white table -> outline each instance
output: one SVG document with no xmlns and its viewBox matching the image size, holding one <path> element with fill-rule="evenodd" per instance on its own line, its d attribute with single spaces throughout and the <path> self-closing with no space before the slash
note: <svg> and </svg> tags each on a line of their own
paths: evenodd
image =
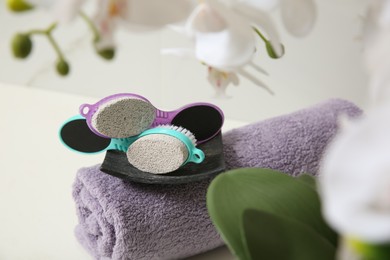
<svg viewBox="0 0 390 260">
<path fill-rule="evenodd" d="M 78 243 L 73 234 L 77 221 L 74 202 L 71 194 L 73 181 L 78 168 L 97 164 L 103 160 L 104 154 L 98 155 L 82 155 L 68 151 L 60 142 L 57 135 L 58 129 L 64 120 L 77 113 L 78 106 L 83 103 L 95 103 L 96 99 L 37 89 L 8 85 L 0 83 L 0 144 L 2 148 L 0 154 L 0 260 L 26 259 L 33 260 L 55 259 L 74 260 L 91 258 Z M 225 247 L 190 259 L 234 259 Z M 226 120 L 223 130 L 229 129 L 245 124 L 237 121 Z"/>
</svg>

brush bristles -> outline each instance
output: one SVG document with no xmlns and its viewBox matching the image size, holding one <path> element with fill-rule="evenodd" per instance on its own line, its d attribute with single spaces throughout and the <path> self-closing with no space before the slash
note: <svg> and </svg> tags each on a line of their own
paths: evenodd
<svg viewBox="0 0 390 260">
<path fill-rule="evenodd" d="M 183 127 L 179 126 L 171 125 L 159 125 L 158 127 L 170 129 L 181 133 L 187 136 L 191 141 L 194 145 L 195 147 L 197 142 L 197 141 L 193 133 L 187 129 Z"/>
</svg>

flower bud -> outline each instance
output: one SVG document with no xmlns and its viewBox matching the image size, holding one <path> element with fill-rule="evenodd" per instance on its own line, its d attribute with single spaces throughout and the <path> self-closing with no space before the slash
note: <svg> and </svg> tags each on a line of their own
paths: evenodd
<svg viewBox="0 0 390 260">
<path fill-rule="evenodd" d="M 57 72 L 62 76 L 65 76 L 69 74 L 70 68 L 69 64 L 65 61 L 65 60 L 61 59 L 57 61 L 56 68 Z"/>
<path fill-rule="evenodd" d="M 31 52 L 33 44 L 32 43 L 30 36 L 26 34 L 22 34 L 18 33 L 13 37 L 11 45 L 14 57 L 22 59 L 26 58 Z"/>
<path fill-rule="evenodd" d="M 104 48 L 106 49 L 99 50 L 97 51 L 98 55 L 107 60 L 112 60 L 114 58 L 115 54 L 115 49 L 111 48 Z"/>
<path fill-rule="evenodd" d="M 27 11 L 33 9 L 33 6 L 29 3 L 22 0 L 7 0 L 7 6 L 9 9 L 10 10 L 14 12 L 22 12 Z"/>
<path fill-rule="evenodd" d="M 271 41 L 268 41 L 264 44 L 266 44 L 266 49 L 268 54 L 270 58 L 274 59 L 278 59 L 282 57 L 284 54 L 285 53 L 285 49 L 283 45 L 281 44 L 282 53 L 279 55 L 277 55 L 271 43 L 269 42 Z"/>
</svg>

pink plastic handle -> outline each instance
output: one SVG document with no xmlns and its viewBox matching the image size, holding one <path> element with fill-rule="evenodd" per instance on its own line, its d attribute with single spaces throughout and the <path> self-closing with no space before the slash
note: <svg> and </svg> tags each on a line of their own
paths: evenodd
<svg viewBox="0 0 390 260">
<path fill-rule="evenodd" d="M 110 138 L 100 133 L 93 127 L 92 122 L 92 118 L 95 113 L 99 108 L 101 106 L 113 100 L 123 98 L 132 98 L 142 100 L 149 103 L 151 102 L 144 97 L 143 96 L 131 93 L 118 93 L 120 94 L 116 94 L 108 96 L 100 100 L 94 104 L 82 104 L 79 108 L 79 114 L 86 118 L 86 121 L 88 126 L 92 132 L 99 136 L 106 138 Z"/>
<path fill-rule="evenodd" d="M 80 115 L 84 116 L 82 117 L 87 117 L 88 115 L 91 111 L 92 105 L 88 104 L 83 104 L 79 107 L 79 111 Z"/>
</svg>

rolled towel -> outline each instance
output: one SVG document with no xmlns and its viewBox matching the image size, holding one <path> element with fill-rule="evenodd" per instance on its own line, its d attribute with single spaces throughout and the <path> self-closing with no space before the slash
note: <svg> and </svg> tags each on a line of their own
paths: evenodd
<svg viewBox="0 0 390 260">
<path fill-rule="evenodd" d="M 75 232 L 80 243 L 97 259 L 178 259 L 198 254 L 222 246 L 223 242 L 209 219 L 206 204 L 206 193 L 210 180 L 178 185 L 151 185 L 127 182 L 101 172 L 98 166 L 79 169 L 74 185 L 73 197 L 76 203 L 79 222 Z M 260 167 L 276 169 L 294 175 L 304 172 L 316 175 L 320 157 L 326 145 L 337 129 L 337 118 L 341 113 L 351 117 L 361 115 L 361 110 L 351 103 L 341 100 L 331 100 L 322 104 L 290 114 L 266 120 L 227 132 L 223 136 L 225 159 L 228 168 L 253 167 Z"/>
</svg>

